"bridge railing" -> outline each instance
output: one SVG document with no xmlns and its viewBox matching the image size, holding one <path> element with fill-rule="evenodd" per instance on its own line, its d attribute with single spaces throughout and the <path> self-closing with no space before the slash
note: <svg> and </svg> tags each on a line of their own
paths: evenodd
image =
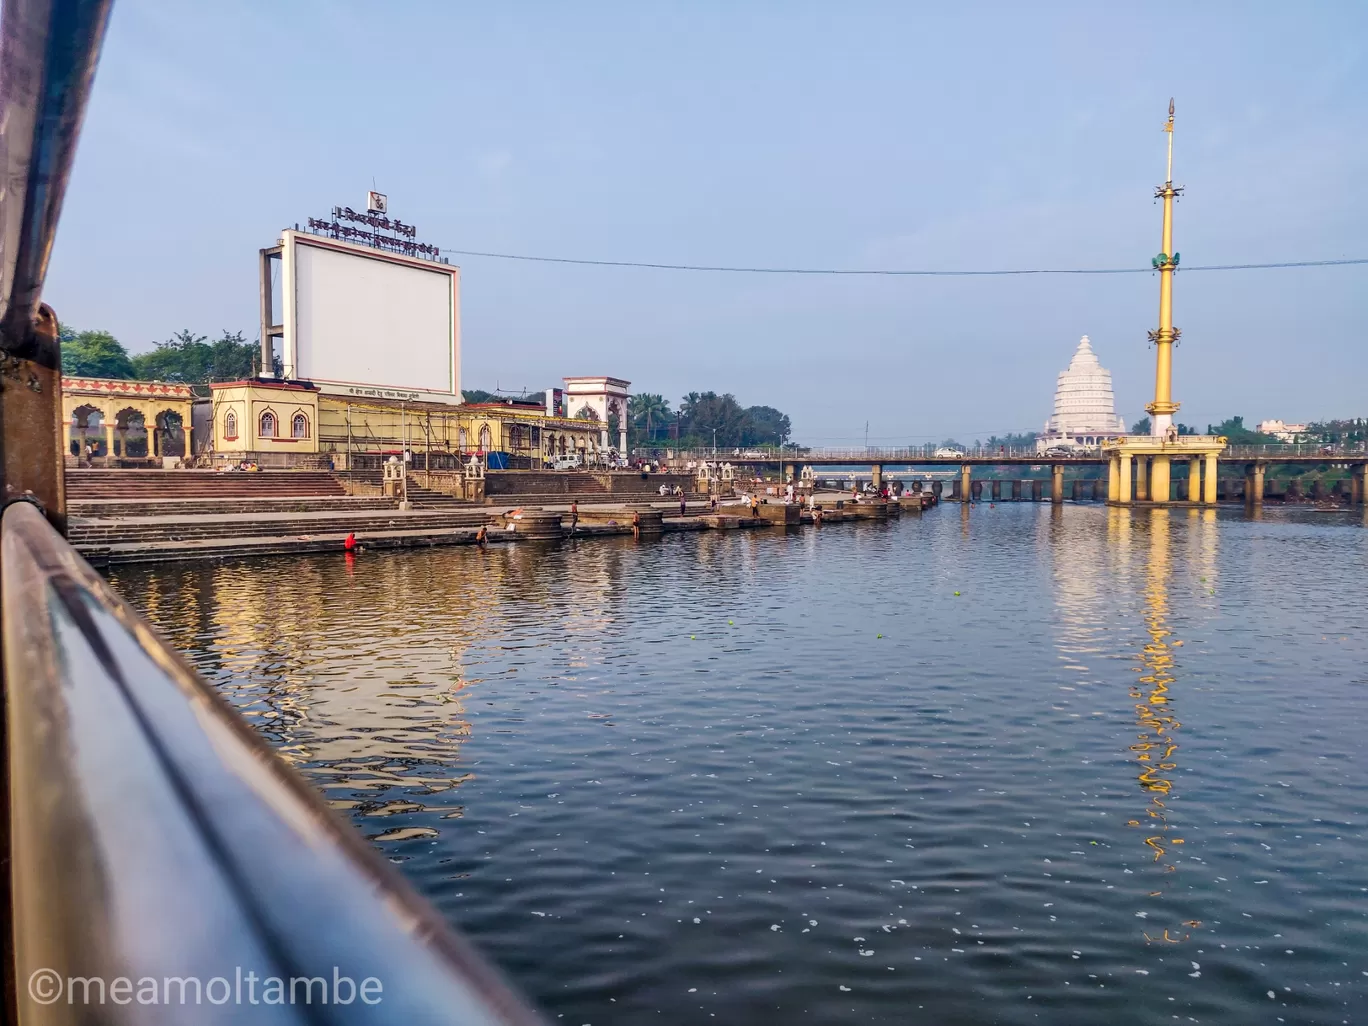
<svg viewBox="0 0 1368 1026">
<path fill-rule="evenodd" d="M 1094 463 L 1102 456 L 1099 448 L 1069 452 L 1042 453 L 1031 447 L 980 446 L 938 455 L 942 447 L 929 445 L 909 447 L 733 447 L 713 449 L 672 449 L 662 446 L 634 450 L 633 456 L 668 458 L 673 465 L 684 463 L 723 463 L 744 464 L 753 462 L 802 464 L 812 460 L 827 462 L 846 460 L 853 464 L 952 463 L 959 459 L 982 461 L 998 458 L 1017 462 L 1036 459 L 1045 464 L 1073 459 Z M 1278 457 L 1345 456 L 1365 456 L 1365 442 L 1327 444 L 1315 443 L 1252 445 L 1229 445 L 1221 453 L 1221 459 L 1273 459 Z"/>
<path fill-rule="evenodd" d="M 1320 456 L 1331 458 L 1336 456 L 1361 457 L 1365 455 L 1365 445 L 1361 441 L 1352 443 L 1306 443 L 1250 445 L 1229 445 L 1221 454 L 1221 459 L 1275 459 L 1281 457 L 1297 457 L 1301 458 Z"/>
<path fill-rule="evenodd" d="M 1098 451 L 1083 451 L 1045 456 L 1032 447 L 983 446 L 958 450 L 955 456 L 937 456 L 940 445 L 905 447 L 735 447 L 712 449 L 671 449 L 661 446 L 634 450 L 633 455 L 650 458 L 656 453 L 674 463 L 685 462 L 708 463 L 789 462 L 801 464 L 806 460 L 830 461 L 843 459 L 855 463 L 951 462 L 959 458 L 978 460 L 997 458 L 1017 460 L 1039 457 L 1043 463 L 1072 458 L 1095 461 L 1098 457 Z"/>
</svg>

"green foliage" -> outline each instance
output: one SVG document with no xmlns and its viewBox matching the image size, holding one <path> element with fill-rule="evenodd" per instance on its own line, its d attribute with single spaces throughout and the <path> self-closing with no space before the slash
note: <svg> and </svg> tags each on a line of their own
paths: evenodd
<svg viewBox="0 0 1368 1026">
<path fill-rule="evenodd" d="M 133 356 L 133 365 L 136 376 L 143 379 L 196 384 L 241 380 L 252 377 L 257 373 L 258 347 L 244 338 L 241 332 L 230 333 L 225 330 L 217 340 L 209 342 L 207 336 L 196 336 L 186 328 L 168 340 L 157 344 L 152 351 Z"/>
<path fill-rule="evenodd" d="M 499 397 L 494 393 L 483 390 L 477 389 L 462 388 L 461 392 L 466 403 L 476 404 L 479 403 L 491 403 L 499 401 Z"/>
<path fill-rule="evenodd" d="M 629 397 L 628 412 L 629 422 L 635 433 L 638 440 L 649 444 L 668 433 L 673 416 L 670 404 L 661 394 L 639 393 Z"/>
<path fill-rule="evenodd" d="M 1148 435 L 1151 430 L 1151 420 L 1147 415 L 1133 424 L 1130 429 L 1130 433 L 1136 435 Z"/>
<path fill-rule="evenodd" d="M 62 324 L 59 331 L 63 373 L 69 375 L 124 379 L 135 377 L 134 365 L 124 347 L 106 330 L 78 331 Z"/>
<path fill-rule="evenodd" d="M 585 405 L 575 414 L 574 419 L 595 422 L 599 422 L 599 417 L 596 411 L 592 407 Z"/>
<path fill-rule="evenodd" d="M 778 445 L 788 441 L 792 431 L 789 418 L 779 410 L 765 406 L 741 407 L 733 395 L 708 392 L 690 392 L 681 402 L 677 419 L 677 433 L 681 447 L 704 447 L 713 445 L 715 436 L 717 446 L 737 446 Z"/>
<path fill-rule="evenodd" d="M 1001 437 L 991 435 L 987 441 L 987 445 L 992 448 L 1005 447 L 1009 449 L 1014 448 L 1033 448 L 1038 437 L 1038 432 L 1027 432 L 1023 433 L 1009 433 Z"/>
<path fill-rule="evenodd" d="M 1274 436 L 1249 429 L 1244 426 L 1242 416 L 1234 416 L 1216 425 L 1208 425 L 1206 434 L 1226 436 L 1231 444 L 1240 445 L 1276 444 L 1280 441 Z"/>
<path fill-rule="evenodd" d="M 1308 433 L 1316 437 L 1323 442 L 1331 444 L 1361 442 L 1368 438 L 1368 421 L 1363 418 L 1334 419 L 1323 422 L 1315 422 L 1308 424 Z"/>
</svg>

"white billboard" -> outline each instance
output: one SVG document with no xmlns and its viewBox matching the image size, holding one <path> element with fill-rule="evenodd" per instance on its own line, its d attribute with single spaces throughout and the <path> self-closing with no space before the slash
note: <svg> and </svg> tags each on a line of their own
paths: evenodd
<svg viewBox="0 0 1368 1026">
<path fill-rule="evenodd" d="M 285 377 L 312 381 L 326 391 L 346 394 L 459 402 L 459 268 L 288 230 L 283 236 L 282 271 L 283 356 Z"/>
</svg>

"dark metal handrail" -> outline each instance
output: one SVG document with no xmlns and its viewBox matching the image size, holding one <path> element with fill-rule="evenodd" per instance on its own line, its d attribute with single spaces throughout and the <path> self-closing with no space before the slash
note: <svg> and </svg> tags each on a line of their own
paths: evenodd
<svg viewBox="0 0 1368 1026">
<path fill-rule="evenodd" d="M 158 1021 L 460 1023 L 532 1023 L 539 1020 L 374 850 L 259 738 L 243 720 L 66 544 L 32 503 L 15 503 L 0 520 L 0 598 L 3 614 L 17 1007 L 23 1022 Z M 189 984 L 169 984 L 170 1008 L 110 1000 L 117 979 L 196 980 L 203 999 L 179 998 Z M 273 1006 L 247 1001 L 247 973 L 263 997 L 266 979 L 297 980 L 294 1004 Z M 350 990 L 369 979 L 380 981 L 365 1003 Z M 106 998 L 97 1008 L 94 985 L 68 982 L 97 979 Z M 231 984 L 238 993 L 221 1005 L 210 1001 Z M 43 1003 L 61 985 L 61 1001 Z"/>
<path fill-rule="evenodd" d="M 3 946 L 4 1020 L 29 1024 L 214 1022 L 531 1024 L 539 1019 L 395 871 L 240 719 L 209 685 L 94 573 L 57 532 L 64 524 L 60 366 L 57 317 L 39 301 L 57 222 L 112 0 L 0 0 L 0 454 L 0 622 L 5 786 L 0 788 L 0 939 Z"/>
</svg>

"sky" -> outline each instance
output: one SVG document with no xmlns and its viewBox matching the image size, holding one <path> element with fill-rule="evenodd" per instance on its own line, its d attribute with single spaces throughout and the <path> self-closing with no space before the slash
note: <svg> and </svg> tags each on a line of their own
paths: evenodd
<svg viewBox="0 0 1368 1026">
<path fill-rule="evenodd" d="M 1204 3 L 1166 17 L 1154 5 L 728 2 L 452 3 L 241 2 L 225 5 L 116 0 L 44 294 L 65 324 L 110 330 L 135 353 L 179 331 L 257 333 L 257 252 L 283 229 L 344 204 L 359 209 L 372 186 L 388 194 L 391 214 L 417 226 L 420 240 L 453 249 L 595 259 L 758 266 L 927 269 L 1145 267 L 1160 248 L 1160 211 L 1152 192 L 1163 179 L 1167 101 L 1177 97 L 1174 180 L 1187 189 L 1175 212 L 1175 245 L 1185 266 L 1368 256 L 1368 4 Z M 462 267 L 462 382 L 465 387 L 544 389 L 566 375 L 611 374 L 676 402 L 687 391 L 713 390 L 786 411 L 807 445 L 908 444 L 1039 429 L 1051 411 L 1054 383 L 1084 333 L 1114 378 L 1119 412 L 1133 422 L 1151 397 L 1159 283 L 1154 275 L 955 278 L 787 276 L 583 267 L 452 256 Z M 1201 427 L 1233 415 L 1299 420 L 1368 415 L 1368 265 L 1312 269 L 1178 273 L 1175 286 L 1177 420 Z"/>
</svg>

